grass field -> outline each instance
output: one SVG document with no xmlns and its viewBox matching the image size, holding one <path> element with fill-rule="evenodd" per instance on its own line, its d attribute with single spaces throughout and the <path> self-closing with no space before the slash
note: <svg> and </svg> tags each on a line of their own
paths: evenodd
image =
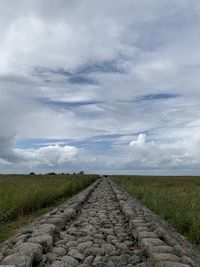
<svg viewBox="0 0 200 267">
<path fill-rule="evenodd" d="M 36 217 L 48 211 L 48 207 L 51 208 L 62 203 L 75 194 L 82 190 L 94 181 L 96 180 L 97 176 L 93 175 L 80 175 L 75 175 L 0 175 L 0 241 L 4 240 L 13 234 L 17 228 L 24 224 L 29 222 Z"/>
<path fill-rule="evenodd" d="M 114 176 L 113 178 L 115 182 L 116 182 L 144 204 L 150 209 L 165 219 L 170 223 L 182 234 L 187 237 L 189 241 L 193 243 L 200 250 L 200 177 L 167 177 L 135 176 Z"/>
</svg>

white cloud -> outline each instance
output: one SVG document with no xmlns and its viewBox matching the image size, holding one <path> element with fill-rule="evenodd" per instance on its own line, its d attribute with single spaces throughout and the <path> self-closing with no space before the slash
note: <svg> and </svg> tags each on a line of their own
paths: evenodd
<svg viewBox="0 0 200 267">
<path fill-rule="evenodd" d="M 144 145 L 146 141 L 146 135 L 144 134 L 139 134 L 137 140 L 135 140 L 131 141 L 129 145 L 131 146 L 138 145 Z"/>
<path fill-rule="evenodd" d="M 6 160 L 0 159 L 0 166 L 2 167 L 11 165 L 11 163 Z"/>
<path fill-rule="evenodd" d="M 66 145 L 62 147 L 63 146 L 57 145 L 50 145 L 46 147 L 42 147 L 38 149 L 15 149 L 15 153 L 20 157 L 24 159 L 25 163 L 29 168 L 38 166 L 38 167 L 42 166 L 46 166 L 46 168 L 49 166 L 54 167 L 65 164 L 76 159 L 76 158 L 78 151 L 76 147 Z"/>
<path fill-rule="evenodd" d="M 130 148 L 129 152 L 130 160 L 130 165 L 132 161 L 132 165 L 133 169 L 137 167 L 143 168 L 143 167 L 151 169 L 152 168 L 195 168 L 200 164 L 200 137 L 196 134 L 192 134 L 189 138 L 185 138 L 181 140 L 173 141 L 175 142 L 163 143 L 153 142 L 153 141 L 145 143 L 144 136 L 139 135 L 137 141 L 132 141 L 129 146 Z M 134 165 L 137 163 L 139 165 Z"/>
</svg>

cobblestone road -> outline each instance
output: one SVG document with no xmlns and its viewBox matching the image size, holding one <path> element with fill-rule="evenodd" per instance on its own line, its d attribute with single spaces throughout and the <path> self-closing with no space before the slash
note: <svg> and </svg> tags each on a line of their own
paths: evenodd
<svg viewBox="0 0 200 267">
<path fill-rule="evenodd" d="M 59 266 L 120 266 L 146 266 L 138 264 L 145 261 L 145 257 L 143 256 L 142 252 L 136 245 L 128 230 L 128 224 L 122 214 L 117 200 L 107 180 L 103 180 L 97 188 L 91 195 L 87 203 L 83 206 L 79 215 L 60 235 L 60 240 L 55 245 L 51 253 L 47 254 L 48 261 L 54 260 L 52 267 Z"/>
<path fill-rule="evenodd" d="M 193 249 L 192 245 L 188 242 L 179 234 L 165 221 L 142 205 L 139 201 L 133 198 L 126 192 L 108 179 L 102 178 L 97 181 L 62 205 L 37 220 L 32 224 L 23 229 L 15 236 L 3 243 L 0 247 L 0 267 L 76 267 L 74 266 L 85 267 L 93 266 L 100 267 L 130 266 L 145 267 L 200 267 L 200 256 L 198 252 Z"/>
</svg>

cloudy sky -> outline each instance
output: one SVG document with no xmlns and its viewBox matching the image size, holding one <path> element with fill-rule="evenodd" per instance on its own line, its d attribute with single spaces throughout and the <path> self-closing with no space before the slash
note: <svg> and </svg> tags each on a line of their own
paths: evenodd
<svg viewBox="0 0 200 267">
<path fill-rule="evenodd" d="M 200 0 L 117 0 L 42 0 L 0 0 L 0 172 L 18 172 L 79 171 L 103 173 L 161 174 L 200 174 Z"/>
</svg>

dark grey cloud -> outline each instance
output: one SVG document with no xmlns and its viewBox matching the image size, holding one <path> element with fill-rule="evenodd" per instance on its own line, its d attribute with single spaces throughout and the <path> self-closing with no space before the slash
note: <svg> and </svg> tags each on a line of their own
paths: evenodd
<svg viewBox="0 0 200 267">
<path fill-rule="evenodd" d="M 180 97 L 180 95 L 179 94 L 165 93 L 156 93 L 152 94 L 148 94 L 143 96 L 137 97 L 137 100 L 135 101 L 147 101 L 162 100 L 167 100 L 173 98 Z"/>
</svg>

